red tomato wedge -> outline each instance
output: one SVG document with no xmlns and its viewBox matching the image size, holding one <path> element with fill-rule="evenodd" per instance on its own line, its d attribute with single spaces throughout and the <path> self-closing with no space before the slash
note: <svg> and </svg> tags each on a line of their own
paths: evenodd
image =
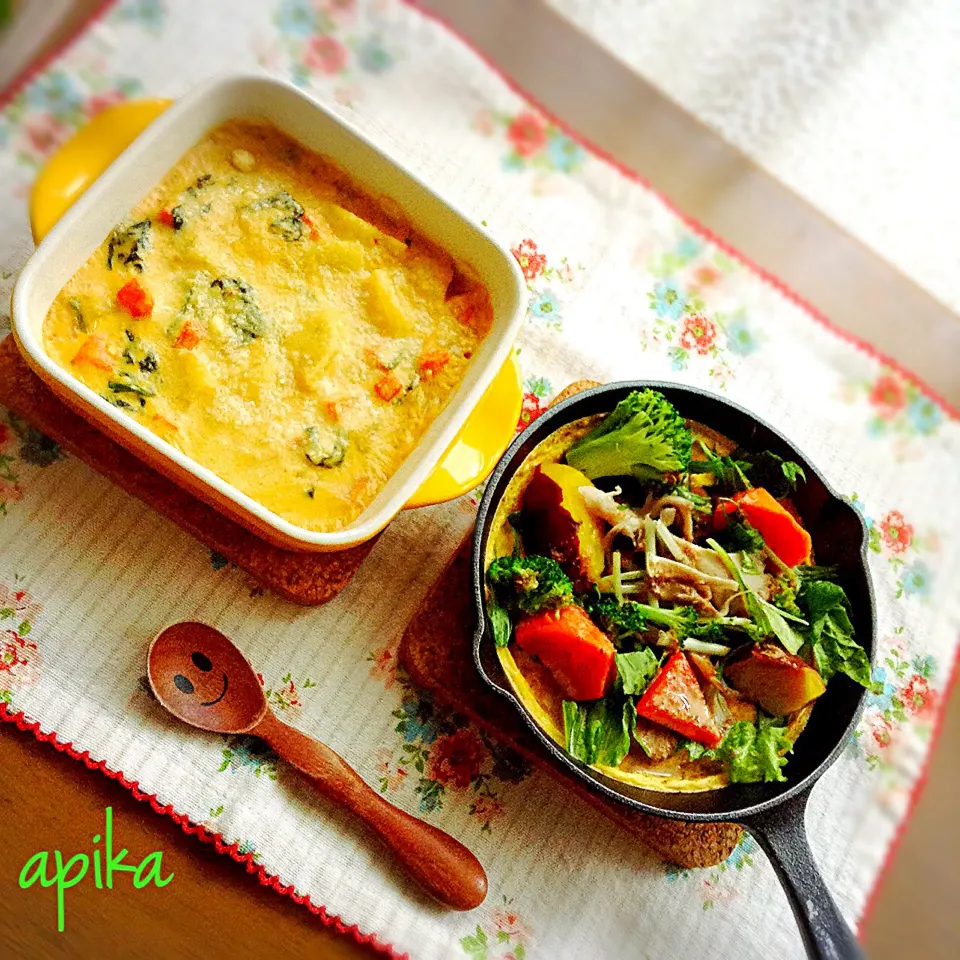
<svg viewBox="0 0 960 960">
<path fill-rule="evenodd" d="M 175 227 L 175 221 L 172 212 L 168 209 L 162 209 L 157 216 L 157 221 L 166 226 L 171 227 Z"/>
<path fill-rule="evenodd" d="M 117 294 L 117 302 L 131 317 L 142 318 L 150 316 L 153 310 L 154 304 L 153 298 L 141 285 L 137 280 L 133 279 L 129 281 L 120 288 Z"/>
<path fill-rule="evenodd" d="M 615 675 L 615 648 L 605 634 L 596 627 L 584 610 L 577 606 L 569 606 L 536 614 L 520 622 L 515 631 L 516 642 L 525 652 L 538 657 L 551 672 L 566 695 L 573 700 L 592 700 L 602 698 L 609 690 Z"/>
<path fill-rule="evenodd" d="M 759 531 L 767 545 L 785 565 L 792 566 L 811 561 L 812 542 L 809 534 L 785 506 L 776 500 L 763 488 L 754 488 L 743 492 L 735 494 L 733 498 L 747 522 Z"/>
<path fill-rule="evenodd" d="M 647 688 L 637 704 L 638 715 L 663 726 L 689 739 L 711 748 L 715 747 L 721 742 L 721 736 L 706 703 L 702 690 L 684 653 L 679 651 L 670 657 Z"/>
</svg>

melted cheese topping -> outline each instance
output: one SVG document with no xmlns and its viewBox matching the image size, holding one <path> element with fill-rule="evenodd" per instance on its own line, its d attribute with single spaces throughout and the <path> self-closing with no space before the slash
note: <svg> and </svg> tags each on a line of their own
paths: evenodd
<svg viewBox="0 0 960 960">
<path fill-rule="evenodd" d="M 338 530 L 358 517 L 402 464 L 462 379 L 470 358 L 490 328 L 492 314 L 488 292 L 469 272 L 393 216 L 389 203 L 362 194 L 341 170 L 268 124 L 231 120 L 197 143 L 114 231 L 59 293 L 44 321 L 44 347 L 56 362 L 113 404 L 219 476 L 290 522 L 314 531 Z"/>
</svg>

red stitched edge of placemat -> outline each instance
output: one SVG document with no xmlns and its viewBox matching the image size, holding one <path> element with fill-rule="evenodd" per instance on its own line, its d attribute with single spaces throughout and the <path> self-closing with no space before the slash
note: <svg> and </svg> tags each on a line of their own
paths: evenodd
<svg viewBox="0 0 960 960">
<path fill-rule="evenodd" d="M 641 184 L 693 230 L 737 260 L 803 310 L 820 325 L 897 372 L 938 404 L 951 418 L 960 420 L 960 412 L 915 374 L 862 339 L 839 327 L 775 276 L 678 208 L 634 171 L 622 164 L 604 150 L 581 136 L 524 90 L 441 16 L 422 7 L 417 0 L 401 0 L 405 5 L 442 26 L 468 48 L 514 92 L 531 104 L 579 144 L 632 181 Z M 248 872 L 256 874 L 260 883 L 306 907 L 326 925 L 396 960 L 406 960 L 390 944 L 380 941 L 375 934 L 363 934 L 356 925 L 347 927 L 339 917 L 312 903 L 309 896 L 299 897 L 291 886 L 284 887 L 277 876 L 269 874 L 264 867 L 255 864 L 250 854 L 240 855 L 237 844 L 227 845 L 222 836 L 192 822 L 169 805 L 163 806 L 155 795 L 143 793 L 136 782 L 128 781 L 122 773 L 111 770 L 103 761 L 93 762 L 86 751 L 81 753 L 59 740 L 56 732 L 42 733 L 38 723 L 29 721 L 22 712 L 16 713 L 0 702 L 0 719 L 34 735 L 39 742 L 44 742 L 121 784 L 137 799 L 148 803 L 159 814 L 170 817 L 188 834 L 214 846 L 218 853 L 224 854 L 245 865 Z M 948 701 L 957 681 L 960 664 L 960 652 L 958 648 L 944 693 L 941 709 L 935 723 L 928 752 L 911 792 L 906 813 L 898 825 L 877 878 L 868 896 L 857 929 L 861 936 L 928 777 L 933 751 L 940 739 Z M 105 0 L 61 44 L 27 68 L 0 95 L 0 108 L 4 107 L 26 84 L 61 56 L 85 33 L 89 26 L 103 17 L 119 0 Z"/>
<path fill-rule="evenodd" d="M 269 874 L 264 866 L 256 863 L 252 851 L 242 855 L 237 842 L 230 844 L 225 841 L 223 835 L 190 820 L 188 816 L 177 812 L 171 804 L 163 805 L 156 795 L 147 793 L 140 789 L 138 782 L 127 779 L 123 773 L 112 769 L 103 761 L 93 761 L 88 751 L 77 751 L 71 743 L 60 741 L 56 732 L 46 733 L 41 730 L 39 722 L 29 720 L 24 713 L 10 710 L 6 703 L 0 702 L 0 720 L 14 725 L 22 731 L 30 733 L 40 742 L 49 744 L 57 750 L 84 764 L 88 769 L 98 771 L 110 779 L 115 780 L 126 789 L 139 801 L 148 803 L 156 813 L 171 818 L 187 835 L 197 837 L 200 841 L 214 846 L 217 852 L 228 856 L 245 867 L 247 872 L 256 876 L 260 884 L 304 906 L 325 925 L 395 960 L 409 960 L 408 954 L 398 954 L 392 945 L 383 941 L 374 933 L 362 933 L 357 925 L 346 925 L 341 918 L 328 912 L 325 906 L 313 904 L 309 895 L 303 896 L 297 894 L 293 885 L 284 886 L 277 875 Z"/>
</svg>

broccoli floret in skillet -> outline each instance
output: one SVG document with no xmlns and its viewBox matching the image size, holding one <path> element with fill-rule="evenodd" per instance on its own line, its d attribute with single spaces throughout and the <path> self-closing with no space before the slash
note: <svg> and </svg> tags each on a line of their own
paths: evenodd
<svg viewBox="0 0 960 960">
<path fill-rule="evenodd" d="M 641 481 L 662 481 L 666 475 L 686 471 L 691 456 L 692 436 L 683 419 L 672 405 L 658 392 L 647 389 L 629 394 L 600 425 L 572 446 L 566 455 L 566 462 L 592 479 L 616 476 L 632 476 Z"/>
<path fill-rule="evenodd" d="M 679 640 L 694 635 L 698 628 L 699 618 L 695 608 L 687 606 L 681 606 L 670 608 L 665 608 L 640 605 L 643 609 L 649 624 L 671 632 Z"/>
<path fill-rule="evenodd" d="M 625 640 L 653 627 L 672 633 L 678 641 L 690 638 L 721 644 L 728 643 L 725 631 L 729 628 L 750 633 L 749 621 L 736 617 L 700 618 L 694 607 L 680 606 L 671 608 L 657 607 L 634 601 L 626 600 L 621 604 L 612 596 L 605 594 L 594 594 L 581 599 L 584 607 L 593 620 L 611 639 L 617 647 Z"/>
<path fill-rule="evenodd" d="M 583 600 L 584 607 L 595 623 L 618 645 L 622 640 L 640 633 L 647 628 L 647 619 L 644 605 L 631 601 L 618 602 L 616 598 L 607 594 L 593 594 Z"/>
<path fill-rule="evenodd" d="M 572 602 L 573 598 L 572 582 L 563 572 L 558 563 L 552 559 L 536 555 L 524 557 L 513 555 L 495 559 L 487 571 L 488 580 L 499 602 L 507 608 L 530 614 L 546 609 L 561 607 Z"/>
<path fill-rule="evenodd" d="M 634 601 L 626 600 L 621 604 L 612 596 L 604 594 L 594 594 L 583 601 L 585 608 L 596 624 L 616 642 L 640 633 L 651 626 L 672 632 L 680 639 L 690 636 L 697 628 L 699 618 L 694 607 L 660 608 Z"/>
</svg>

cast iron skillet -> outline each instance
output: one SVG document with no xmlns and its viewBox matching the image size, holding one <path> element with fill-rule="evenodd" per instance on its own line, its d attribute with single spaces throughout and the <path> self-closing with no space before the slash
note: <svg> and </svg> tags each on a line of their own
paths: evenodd
<svg viewBox="0 0 960 960">
<path fill-rule="evenodd" d="M 514 695 L 497 658 L 485 604 L 484 553 L 496 508 L 511 478 L 534 447 L 556 429 L 581 417 L 609 412 L 631 391 L 650 387 L 663 393 L 683 416 L 706 424 L 749 450 L 769 450 L 801 464 L 807 475 L 794 496 L 795 503 L 812 537 L 817 563 L 839 567 L 839 580 L 851 601 L 853 622 L 858 640 L 872 656 L 875 632 L 874 601 L 866 564 L 867 528 L 860 514 L 831 489 L 813 464 L 777 431 L 739 406 L 697 389 L 650 381 L 625 381 L 594 388 L 565 400 L 535 420 L 512 444 L 490 478 L 478 512 L 472 559 L 473 590 L 479 621 L 474 641 L 474 657 L 480 673 L 495 690 L 511 701 L 556 760 L 590 783 L 593 789 L 644 813 L 693 822 L 734 821 L 754 835 L 770 859 L 788 896 L 809 956 L 835 959 L 863 957 L 855 938 L 839 912 L 819 872 L 807 841 L 804 817 L 806 803 L 813 786 L 849 741 L 862 706 L 864 689 L 838 674 L 818 701 L 785 769 L 788 782 L 738 785 L 700 794 L 670 794 L 647 790 L 611 780 L 567 754 L 545 734 Z"/>
</svg>

